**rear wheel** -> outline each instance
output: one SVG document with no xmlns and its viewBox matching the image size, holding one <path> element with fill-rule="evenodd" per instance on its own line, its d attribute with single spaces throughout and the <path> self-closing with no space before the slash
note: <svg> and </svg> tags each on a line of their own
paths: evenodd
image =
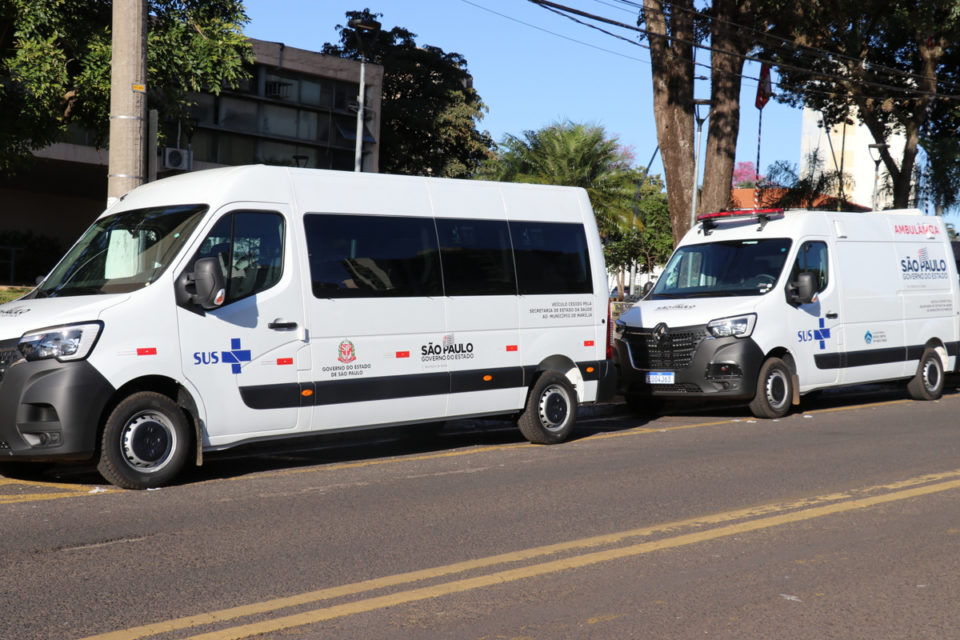
<svg viewBox="0 0 960 640">
<path fill-rule="evenodd" d="M 944 380 L 943 365 L 939 355 L 935 349 L 925 349 L 921 357 L 917 373 L 909 382 L 907 386 L 908 392 L 913 399 L 920 400 L 936 400 L 942 395 Z"/>
<path fill-rule="evenodd" d="M 528 441 L 537 444 L 553 444 L 565 441 L 572 434 L 575 424 L 577 404 L 576 391 L 564 375 L 554 372 L 543 372 L 530 391 L 524 411 L 516 423 Z"/>
<path fill-rule="evenodd" d="M 178 405 L 168 397 L 154 392 L 139 392 L 133 394 L 118 404 L 107 419 L 103 432 L 98 470 L 105 479 L 117 486 L 128 489 L 144 489 L 157 487 L 168 483 L 181 471 L 188 457 L 190 434 L 186 417 Z"/>
<path fill-rule="evenodd" d="M 779 358 L 773 357 L 765 361 L 761 368 L 757 383 L 755 398 L 750 402 L 749 407 L 754 416 L 761 418 L 778 418 L 787 414 L 791 406 L 793 395 L 793 379 L 791 370 L 784 361 Z"/>
</svg>

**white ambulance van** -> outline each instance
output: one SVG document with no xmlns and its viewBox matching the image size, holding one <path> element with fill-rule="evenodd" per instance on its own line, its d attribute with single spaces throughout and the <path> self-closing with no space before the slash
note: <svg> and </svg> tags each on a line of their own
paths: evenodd
<svg viewBox="0 0 960 640">
<path fill-rule="evenodd" d="M 955 370 L 960 349 L 960 311 L 957 272 L 946 228 L 939 217 L 925 217 L 915 210 L 875 213 L 847 213 L 769 210 L 750 210 L 704 214 L 684 237 L 649 295 L 617 319 L 615 343 L 622 384 L 628 403 L 642 412 L 665 397 L 702 397 L 748 400 L 754 416 L 773 418 L 785 415 L 803 394 L 823 388 L 906 378 L 911 397 L 936 400 L 942 393 L 945 370 Z"/>
<path fill-rule="evenodd" d="M 524 436 L 534 443 L 559 443 L 571 434 L 578 405 L 613 396 L 616 386 L 609 325 L 605 267 L 593 212 L 583 189 L 255 166 L 192 172 L 137 188 L 100 216 L 33 293 L 0 307 L 0 466 L 26 461 L 95 460 L 103 477 L 120 487 L 144 488 L 167 484 L 189 460 L 241 443 L 376 426 L 414 424 L 471 416 L 515 414 Z"/>
</svg>

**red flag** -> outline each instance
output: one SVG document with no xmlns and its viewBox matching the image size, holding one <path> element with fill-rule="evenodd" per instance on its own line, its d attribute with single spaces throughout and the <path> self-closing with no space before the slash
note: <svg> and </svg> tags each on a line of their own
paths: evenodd
<svg viewBox="0 0 960 640">
<path fill-rule="evenodd" d="M 769 100 L 772 94 L 769 64 L 763 63 L 761 67 L 760 80 L 758 85 L 755 103 L 756 108 L 762 110 Z"/>
</svg>

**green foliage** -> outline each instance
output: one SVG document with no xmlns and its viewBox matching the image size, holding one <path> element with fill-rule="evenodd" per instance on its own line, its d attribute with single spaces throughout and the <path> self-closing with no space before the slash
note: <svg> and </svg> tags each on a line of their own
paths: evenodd
<svg viewBox="0 0 960 640">
<path fill-rule="evenodd" d="M 622 296 L 626 273 L 635 262 L 639 273 L 651 273 L 656 266 L 664 264 L 673 251 L 673 238 L 666 194 L 662 190 L 663 184 L 658 177 L 643 177 L 643 172 L 636 172 L 634 208 L 634 214 L 638 224 L 629 230 L 612 232 L 604 240 L 604 256 L 608 270 L 617 274 Z"/>
<path fill-rule="evenodd" d="M 476 177 L 490 180 L 533 183 L 582 187 L 587 190 L 602 235 L 629 230 L 637 225 L 634 209 L 636 172 L 629 165 L 630 156 L 618 143 L 616 137 L 608 137 L 603 127 L 569 122 L 555 123 L 540 130 L 523 132 L 523 138 L 508 135 L 499 146 L 498 153 L 481 167 Z"/>
<path fill-rule="evenodd" d="M 28 158 L 31 151 L 60 140 L 71 123 L 94 133 L 97 143 L 106 145 L 109 127 L 112 7 L 108 0 L 5 0 L 0 3 L 0 170 L 10 171 Z M 148 0 L 148 105 L 160 110 L 162 119 L 184 117 L 187 107 L 185 92 L 203 90 L 218 93 L 222 88 L 235 86 L 249 74 L 244 65 L 252 61 L 252 51 L 241 30 L 247 20 L 241 0 Z"/>
<path fill-rule="evenodd" d="M 799 208 L 812 210 L 824 208 L 827 201 L 831 210 L 837 209 L 838 195 L 852 186 L 852 180 L 849 174 L 841 174 L 837 171 L 824 170 L 825 162 L 818 148 L 811 151 L 806 158 L 807 173 L 798 173 L 797 167 L 785 161 L 778 161 L 768 168 L 767 186 L 776 186 L 785 188 L 783 195 L 776 199 L 769 206 L 787 208 Z M 840 210 L 852 210 L 845 200 L 841 204 Z M 824 196 L 836 197 L 832 200 L 825 200 Z"/>
<path fill-rule="evenodd" d="M 448 177 L 469 177 L 489 154 L 493 143 L 487 132 L 476 129 L 487 108 L 473 87 L 466 60 L 462 55 L 427 45 L 418 46 L 413 33 L 400 26 L 387 30 L 382 30 L 374 36 L 364 35 L 362 40 L 364 57 L 384 66 L 381 117 L 380 170 L 386 173 Z M 324 43 L 323 53 L 351 59 L 361 59 L 357 31 L 349 26 L 337 25 L 340 35 L 340 45 Z M 374 20 L 382 15 L 365 10 L 346 12 L 347 19 Z"/>
<path fill-rule="evenodd" d="M 763 55 L 780 61 L 779 101 L 811 107 L 823 113 L 827 124 L 858 120 L 868 127 L 876 143 L 884 143 L 895 133 L 903 134 L 906 142 L 901 157 L 895 158 L 887 150 L 881 153 L 884 164 L 892 179 L 895 207 L 907 207 L 920 138 L 932 146 L 945 137 L 955 137 L 959 122 L 949 100 L 939 100 L 939 93 L 956 94 L 953 88 L 960 79 L 960 2 L 937 0 L 838 0 L 828 3 L 784 3 L 780 0 L 770 0 L 764 3 L 774 34 L 806 46 L 784 46 L 782 40 L 772 41 Z M 819 55 L 807 47 L 834 52 L 836 55 Z M 943 162 L 936 153 L 929 156 Z"/>
</svg>

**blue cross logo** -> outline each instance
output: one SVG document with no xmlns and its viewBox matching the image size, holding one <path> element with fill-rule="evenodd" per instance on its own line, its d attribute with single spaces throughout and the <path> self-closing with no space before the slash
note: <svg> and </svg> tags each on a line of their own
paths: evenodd
<svg viewBox="0 0 960 640">
<path fill-rule="evenodd" d="M 825 328 L 825 322 L 823 318 L 819 318 L 819 329 L 814 330 L 814 340 L 818 340 L 821 351 L 826 348 L 825 340 L 829 339 L 831 336 L 831 332 L 829 328 Z"/>
<path fill-rule="evenodd" d="M 241 339 L 231 339 L 231 351 L 221 351 L 221 362 L 231 364 L 233 374 L 241 374 L 241 363 L 251 361 L 251 352 L 249 349 L 245 350 L 241 350 Z"/>
</svg>

